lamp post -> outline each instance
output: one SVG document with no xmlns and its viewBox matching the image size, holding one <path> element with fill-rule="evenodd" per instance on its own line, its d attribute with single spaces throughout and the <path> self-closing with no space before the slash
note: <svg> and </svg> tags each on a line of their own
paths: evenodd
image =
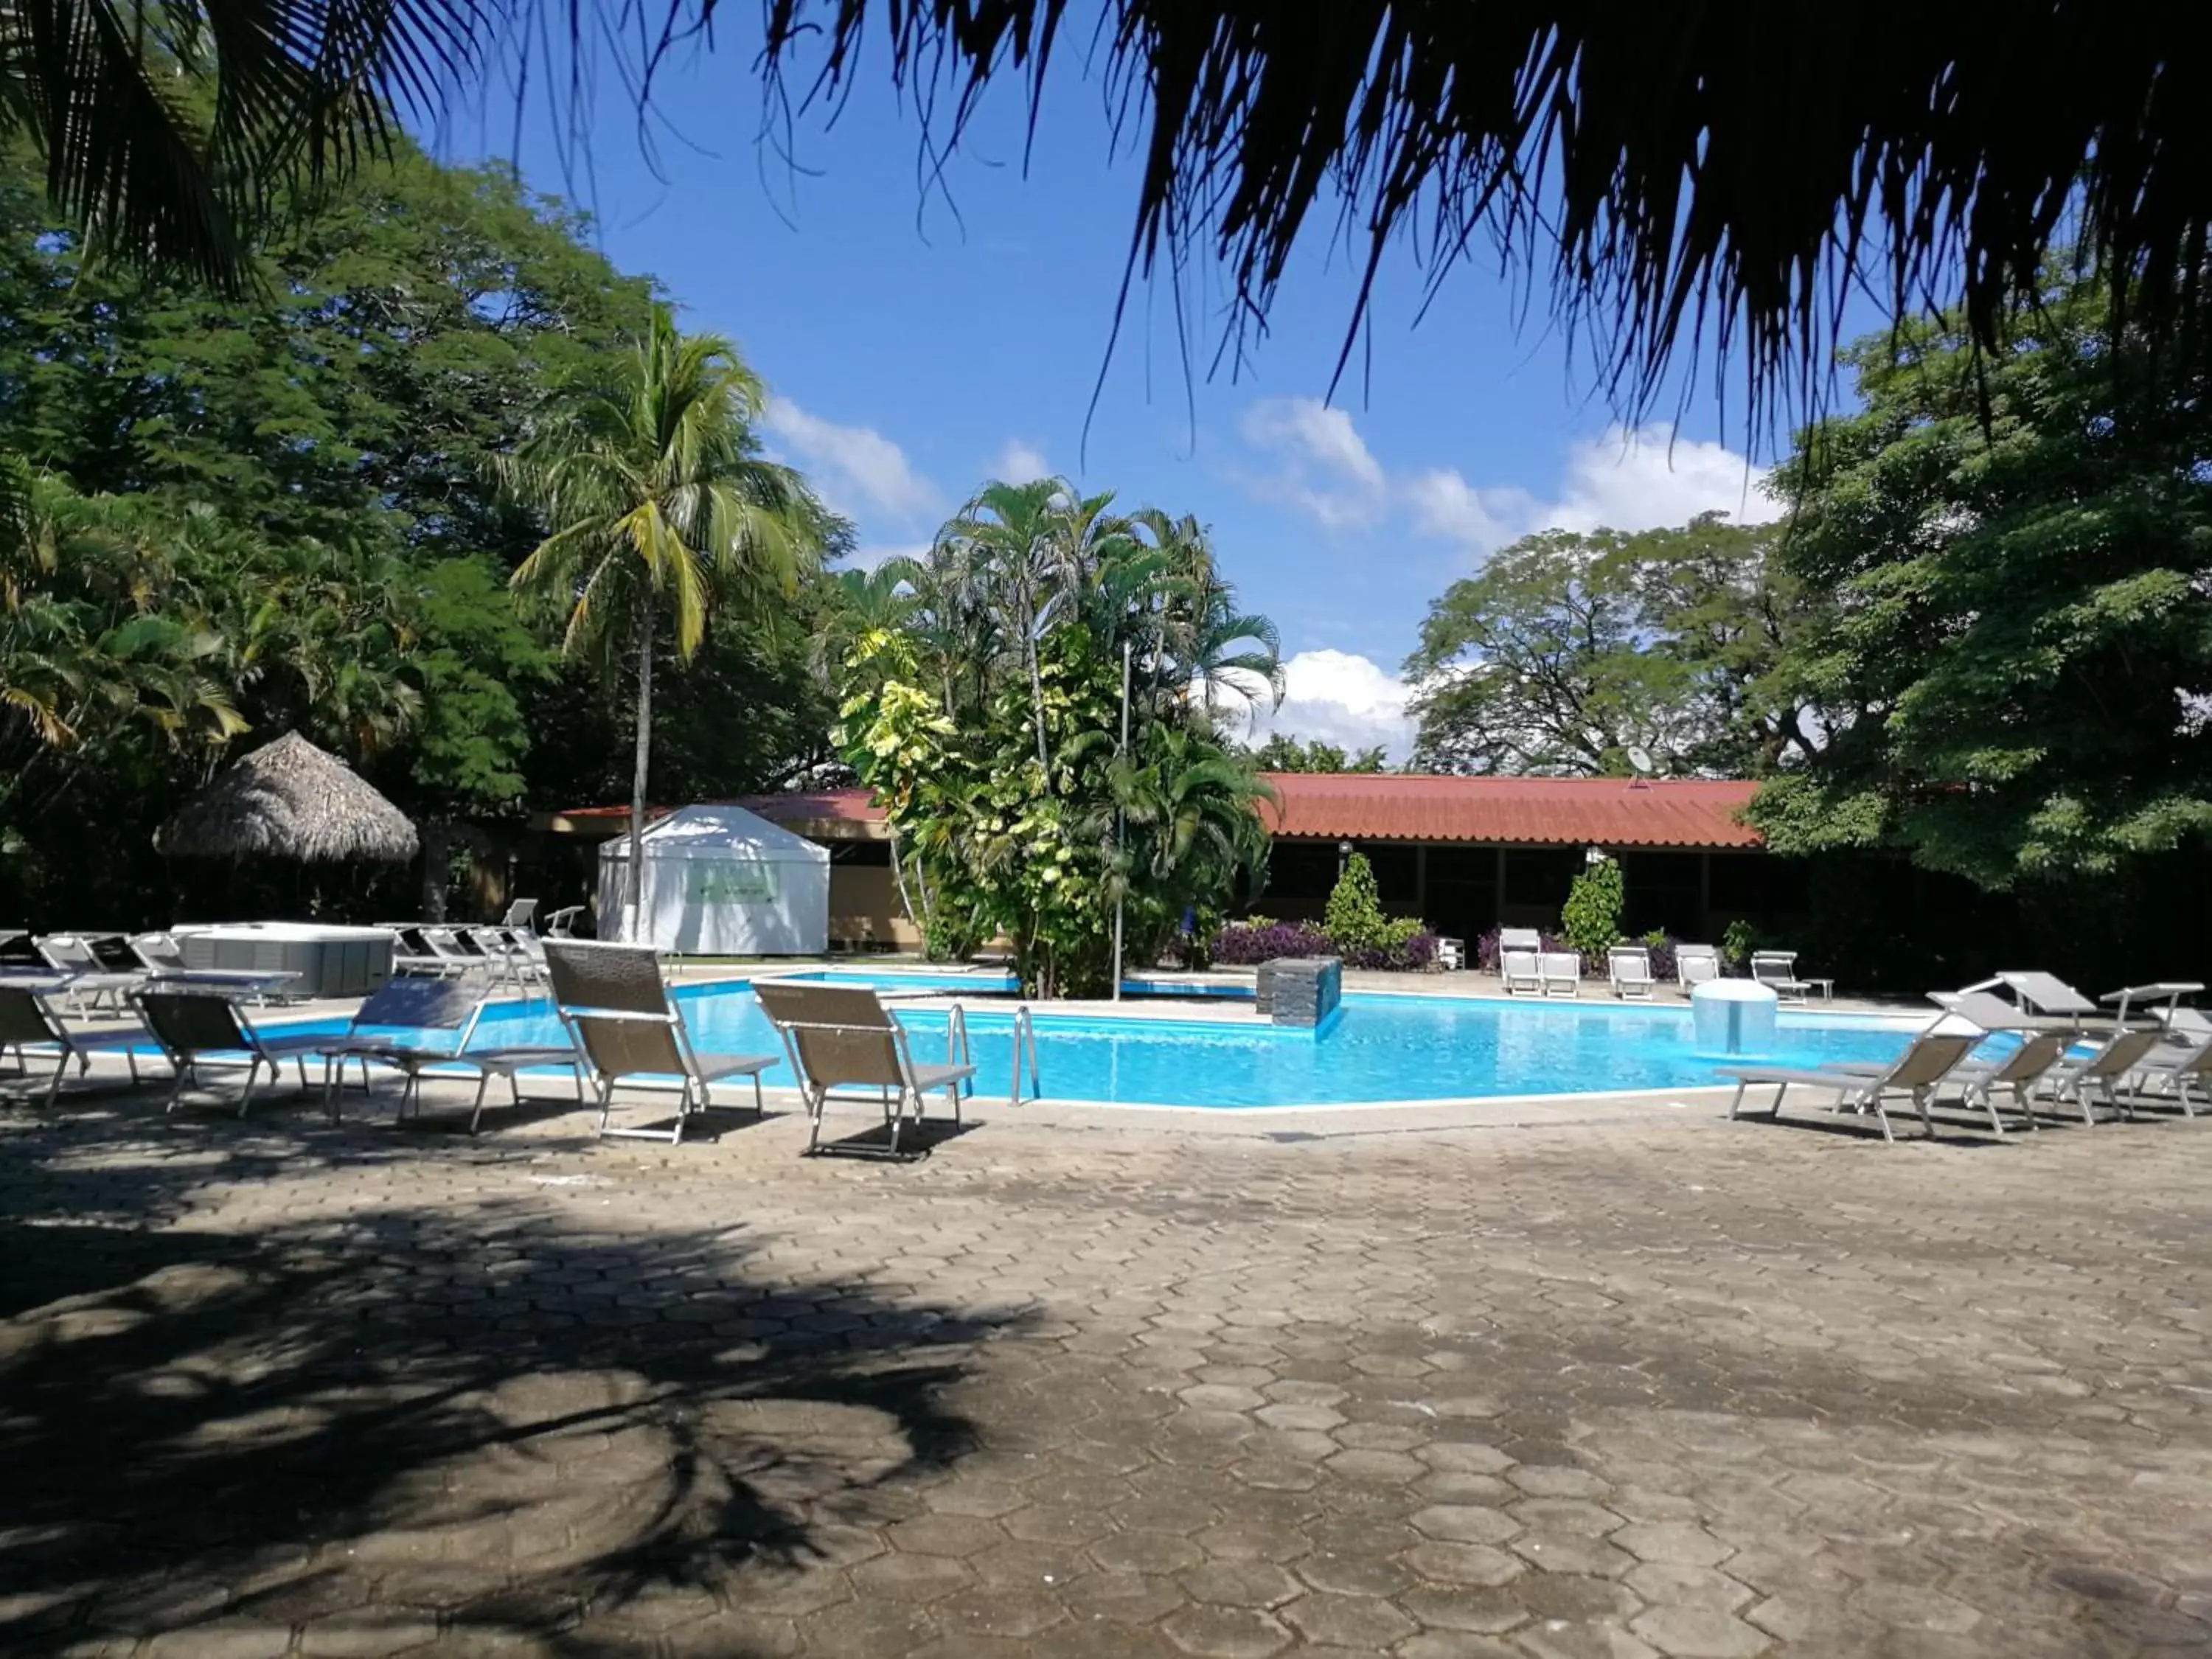
<svg viewBox="0 0 2212 1659">
<path fill-rule="evenodd" d="M 1127 877 L 1126 870 L 1115 906 L 1111 1000 L 1117 1003 L 1122 1000 L 1124 942 L 1124 907 Z M 1126 763 L 1129 729 L 1132 651 L 1133 641 L 1125 637 L 1123 649 L 1120 740 L 1117 755 Z M 1115 850 L 1118 860 L 1123 854 L 1126 833 L 1125 811 L 1117 805 Z"/>
<path fill-rule="evenodd" d="M 1338 878 L 1340 882 L 1347 868 L 1349 859 L 1356 850 L 1354 843 L 1348 839 L 1339 842 L 1337 851 L 1339 855 Z"/>
</svg>

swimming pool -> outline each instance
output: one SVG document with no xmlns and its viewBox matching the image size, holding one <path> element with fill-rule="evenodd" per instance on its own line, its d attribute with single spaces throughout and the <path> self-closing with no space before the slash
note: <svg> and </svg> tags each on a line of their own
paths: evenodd
<svg viewBox="0 0 2212 1659">
<path fill-rule="evenodd" d="M 1686 1006 L 1347 994 L 1340 1018 L 1324 1032 L 1160 1015 L 1127 1018 L 1038 1012 L 1035 1020 L 1046 1098 L 1119 1104 L 1243 1109 L 1491 1097 L 1518 1097 L 1713 1087 L 1721 1058 L 1695 1050 Z M 1838 1060 L 1887 1061 L 1902 1051 L 1917 1021 L 1784 1013 L 1773 1060 L 1802 1066 Z M 745 985 L 730 981 L 676 991 L 696 1045 L 704 1052 L 781 1054 L 782 1045 Z M 981 1098 L 1010 1093 L 1015 1006 L 984 999 L 966 1007 Z M 476 1039 L 481 1046 L 562 1041 L 553 1014 L 540 1002 L 489 1012 Z M 876 985 L 887 990 L 980 990 L 993 982 L 987 976 L 830 971 L 801 977 Z M 902 1006 L 918 1060 L 944 1054 L 949 1016 L 941 1010 Z M 765 1078 L 770 1088 L 793 1082 L 781 1063 Z"/>
</svg>

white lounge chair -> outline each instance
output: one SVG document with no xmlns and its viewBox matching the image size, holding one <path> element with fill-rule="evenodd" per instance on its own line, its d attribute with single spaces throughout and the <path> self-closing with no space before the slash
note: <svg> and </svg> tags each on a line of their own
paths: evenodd
<svg viewBox="0 0 2212 1659">
<path fill-rule="evenodd" d="M 2086 1020 L 2099 1015 L 2098 1004 L 2074 988 L 2045 971 L 2006 970 L 1967 989 L 1972 992 L 2007 988 L 2025 1012 L 2048 1016 L 2069 1016 Z"/>
<path fill-rule="evenodd" d="M 1581 959 L 1577 951 L 1542 951 L 1537 959 L 1541 993 L 1546 996 L 1579 997 L 1581 984 Z"/>
<path fill-rule="evenodd" d="M 100 958 L 88 939 L 82 935 L 58 933 L 41 936 L 33 941 L 38 954 L 64 981 L 56 988 L 67 997 L 73 1010 L 81 1014 L 97 1012 L 104 997 L 112 1011 L 121 1013 L 125 997 L 147 984 L 150 976 L 143 971 L 112 969 Z"/>
<path fill-rule="evenodd" d="M 2096 1103 L 2109 1106 L 2124 1118 L 2131 1118 L 2137 1090 L 2130 1080 L 2143 1070 L 2143 1064 L 2165 1036 L 2161 1027 L 2150 1026 L 2118 1028 L 2099 1040 L 2093 1051 L 2082 1058 L 2069 1060 L 2057 1071 L 2055 1080 L 2059 1098 L 2071 1097 L 2079 1104 L 2084 1125 L 2094 1125 Z"/>
<path fill-rule="evenodd" d="M 680 1140 L 691 1117 L 718 1107 L 711 1094 L 712 1085 L 740 1076 L 751 1080 L 754 1113 L 764 1116 L 762 1074 L 777 1062 L 778 1056 L 702 1054 L 694 1047 L 678 1005 L 667 994 L 656 951 L 649 947 L 548 939 L 545 944 L 547 969 L 556 1006 L 591 1070 L 602 1106 L 599 1133 L 604 1136 Z M 610 1120 L 617 1086 L 678 1093 L 678 1110 L 670 1129 L 613 1127 Z"/>
<path fill-rule="evenodd" d="M 1717 980 L 1723 976 L 1719 947 L 1705 944 L 1679 944 L 1675 950 L 1675 974 L 1677 983 L 1686 996 L 1696 984 Z"/>
<path fill-rule="evenodd" d="M 1885 1104 L 1888 1097 L 1903 1096 L 1914 1106 L 1929 1138 L 1936 1133 L 1928 1107 L 1940 1084 L 1966 1058 L 1985 1033 L 1975 1029 L 1954 1031 L 1929 1030 L 1917 1036 L 1897 1061 L 1882 1072 L 1863 1073 L 1838 1067 L 1802 1068 L 1761 1066 L 1719 1068 L 1720 1074 L 1738 1079 L 1729 1113 L 1732 1121 L 1739 1116 L 1747 1089 L 1753 1085 L 1773 1085 L 1776 1091 L 1770 1115 L 1778 1118 L 1784 1097 L 1791 1085 L 1832 1091 L 1838 1096 L 1833 1110 L 1874 1111 L 1886 1142 L 1895 1139 Z"/>
<path fill-rule="evenodd" d="M 1544 986 L 1538 951 L 1517 949 L 1501 951 L 1499 969 L 1503 990 L 1509 994 L 1542 995 Z"/>
<path fill-rule="evenodd" d="M 1796 970 L 1796 951 L 1753 951 L 1749 963 L 1753 981 L 1774 991 L 1781 1002 L 1805 1002 L 1814 990 L 1820 990 L 1825 997 L 1832 992 L 1832 981 L 1798 977 Z"/>
<path fill-rule="evenodd" d="M 971 1087 L 976 1067 L 959 1060 L 935 1065 L 915 1060 L 908 1031 L 869 988 L 776 982 L 757 982 L 753 992 L 783 1038 L 789 1060 L 800 1085 L 811 1125 L 807 1152 L 817 1151 L 824 1108 L 836 1089 L 872 1090 L 880 1102 L 888 1133 L 888 1154 L 896 1156 L 902 1127 L 909 1120 L 920 1125 L 927 1094 L 942 1091 L 950 1103 L 954 1124 L 959 1123 L 963 1088 Z"/>
<path fill-rule="evenodd" d="M 1650 1000 L 1657 985 L 1652 973 L 1649 949 L 1640 946 L 1614 946 L 1607 951 L 1607 969 L 1612 989 L 1616 998 Z"/>
</svg>

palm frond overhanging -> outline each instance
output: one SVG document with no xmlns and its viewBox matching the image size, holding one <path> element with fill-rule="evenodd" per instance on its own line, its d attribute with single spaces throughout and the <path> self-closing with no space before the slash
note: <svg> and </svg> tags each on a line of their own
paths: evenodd
<svg viewBox="0 0 2212 1659">
<path fill-rule="evenodd" d="M 1303 227 L 1331 210 L 1367 262 L 1362 297 L 1392 240 L 1410 234 L 1435 282 L 1487 236 L 1526 263 L 1551 264 L 1557 310 L 1601 364 L 1617 401 L 1648 403 L 1686 352 L 1735 347 L 1760 398 L 1823 374 L 1849 285 L 1864 281 L 1898 313 L 1960 298 L 1981 340 L 1994 341 L 2018 300 L 2039 292 L 2051 251 L 2074 244 L 2118 277 L 2118 301 L 2154 339 L 2196 336 L 2203 322 L 2197 275 L 2212 217 L 2212 59 L 2197 46 L 2189 7 L 2107 6 L 2072 0 L 1998 10 L 1881 3 L 1789 10 L 1667 0 L 1633 8 L 1372 0 L 1116 0 L 1097 27 L 1121 120 L 1149 123 L 1131 271 L 1150 273 L 1168 246 L 1209 242 L 1234 275 L 1233 331 L 1258 325 Z M 1014 73 L 1040 92 L 1066 16 L 1065 0 L 768 0 L 769 73 L 816 74 L 812 92 L 833 100 L 860 72 L 868 21 L 890 31 L 893 75 L 939 116 L 934 150 L 954 141 L 988 81 Z"/>
<path fill-rule="evenodd" d="M 393 106 L 423 112 L 478 63 L 480 40 L 505 0 L 0 0 L 0 137 L 26 133 L 44 159 L 49 195 L 83 223 L 96 245 L 134 263 L 173 270 L 224 289 L 240 287 L 246 267 L 241 228 L 264 213 L 279 191 L 348 168 L 386 138 Z"/>
</svg>

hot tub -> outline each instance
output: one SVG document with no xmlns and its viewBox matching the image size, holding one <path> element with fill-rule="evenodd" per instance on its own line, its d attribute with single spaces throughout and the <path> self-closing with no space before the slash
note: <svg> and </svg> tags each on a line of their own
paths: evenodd
<svg viewBox="0 0 2212 1659">
<path fill-rule="evenodd" d="M 175 930 L 186 967 L 297 975 L 283 994 L 323 999 L 366 996 L 390 978 L 394 935 L 381 928 L 271 922 L 197 927 Z"/>
</svg>

